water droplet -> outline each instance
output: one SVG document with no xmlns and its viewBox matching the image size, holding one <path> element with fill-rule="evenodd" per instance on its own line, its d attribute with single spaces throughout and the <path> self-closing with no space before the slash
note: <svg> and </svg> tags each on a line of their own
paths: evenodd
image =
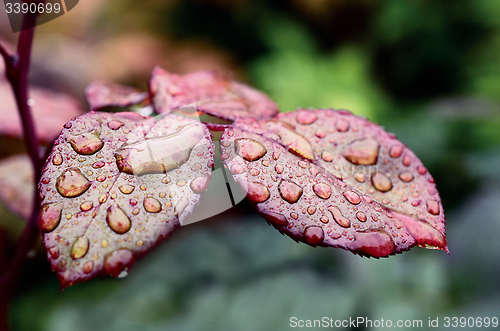
<svg viewBox="0 0 500 331">
<path fill-rule="evenodd" d="M 291 212 L 290 215 L 291 218 L 295 220 L 297 220 L 299 215 L 297 213 L 293 212 Z"/>
<path fill-rule="evenodd" d="M 275 169 L 278 174 L 279 174 L 283 173 L 284 167 L 281 165 L 279 164 L 275 166 Z"/>
<path fill-rule="evenodd" d="M 407 155 L 405 155 L 403 159 L 403 163 L 405 166 L 409 166 L 411 163 L 411 157 Z"/>
<path fill-rule="evenodd" d="M 329 151 L 326 150 L 322 152 L 322 156 L 321 154 L 323 160 L 327 162 L 331 162 L 333 159 L 334 155 Z"/>
<path fill-rule="evenodd" d="M 419 174 L 424 175 L 427 171 L 427 169 L 423 166 L 419 166 L 418 165 L 417 170 L 419 173 Z"/>
<path fill-rule="evenodd" d="M 435 215 L 439 215 L 440 211 L 439 204 L 437 201 L 433 200 L 427 200 L 427 210 L 430 214 Z"/>
<path fill-rule="evenodd" d="M 330 198 L 332 191 L 330 186 L 324 183 L 318 183 L 313 186 L 313 190 L 319 198 L 326 199 Z"/>
<path fill-rule="evenodd" d="M 318 129 L 315 134 L 318 138 L 324 138 L 326 135 L 326 131 L 322 129 Z"/>
<path fill-rule="evenodd" d="M 182 187 L 185 185 L 186 185 L 187 181 L 186 179 L 182 178 L 180 179 L 176 182 L 176 184 L 177 186 Z"/>
<path fill-rule="evenodd" d="M 314 225 L 307 227 L 304 232 L 304 236 L 303 238 L 306 243 L 310 245 L 315 246 L 322 243 L 324 239 L 324 231 L 322 227 Z"/>
<path fill-rule="evenodd" d="M 92 272 L 92 271 L 94 267 L 94 262 L 90 260 L 90 261 L 85 262 L 84 266 L 83 267 L 83 272 L 87 274 L 91 272 Z"/>
<path fill-rule="evenodd" d="M 57 179 L 56 184 L 56 188 L 59 193 L 64 197 L 72 198 L 78 196 L 82 194 L 90 188 L 91 182 L 83 175 L 79 169 L 75 168 L 71 168 L 64 171 Z"/>
<path fill-rule="evenodd" d="M 207 176 L 199 176 L 191 181 L 190 186 L 191 190 L 195 193 L 200 193 L 206 190 L 207 189 L 210 182 L 210 178 Z"/>
<path fill-rule="evenodd" d="M 100 139 L 99 134 L 97 130 L 93 130 L 92 132 L 88 133 L 84 133 L 80 135 L 71 137 L 69 140 L 69 142 L 75 151 L 80 154 L 87 155 L 91 155 L 102 149 L 104 145 L 103 141 Z"/>
<path fill-rule="evenodd" d="M 332 206 L 328 207 L 328 210 L 332 215 L 337 224 L 341 226 L 341 227 L 348 228 L 350 227 L 350 221 L 342 215 L 342 214 L 339 208 L 335 206 Z"/>
<path fill-rule="evenodd" d="M 288 180 L 282 180 L 278 188 L 280 194 L 283 199 L 290 203 L 290 204 L 295 203 L 299 200 L 303 193 L 303 189 L 300 186 L 293 182 Z"/>
<path fill-rule="evenodd" d="M 94 169 L 102 168 L 105 164 L 105 162 L 101 161 L 100 161 L 93 163 L 92 166 Z"/>
<path fill-rule="evenodd" d="M 323 215 L 322 217 L 321 215 L 320 221 L 323 223 L 327 224 L 329 222 L 329 218 L 325 215 Z"/>
<path fill-rule="evenodd" d="M 379 145 L 378 141 L 373 138 L 367 138 L 365 139 L 357 140 L 351 143 L 345 147 L 342 153 L 342 156 L 352 163 L 358 165 L 376 165 L 379 151 Z"/>
<path fill-rule="evenodd" d="M 107 210 L 106 221 L 109 226 L 115 233 L 119 234 L 123 234 L 129 231 L 131 227 L 131 222 L 129 218 L 123 210 L 117 205 L 111 205 Z"/>
<path fill-rule="evenodd" d="M 169 176 L 165 176 L 162 180 L 161 182 L 165 184 L 169 184 L 171 181 L 171 180 Z"/>
<path fill-rule="evenodd" d="M 356 253 L 363 256 L 376 257 L 383 257 L 391 254 L 396 248 L 394 243 L 389 235 L 383 231 L 377 230 L 365 232 L 357 232 L 355 235 L 355 241 L 348 244 L 347 247 Z"/>
<path fill-rule="evenodd" d="M 88 211 L 93 208 L 93 202 L 91 201 L 87 201 L 83 202 L 80 206 L 80 210 L 84 212 Z"/>
<path fill-rule="evenodd" d="M 117 130 L 123 126 L 124 124 L 123 122 L 115 120 L 108 122 L 108 127 L 113 130 Z"/>
<path fill-rule="evenodd" d="M 296 118 L 297 122 L 304 125 L 308 125 L 311 124 L 317 120 L 317 116 L 315 112 L 307 110 L 303 110 L 298 112 L 297 113 Z"/>
<path fill-rule="evenodd" d="M 110 275 L 114 277 L 118 277 L 126 267 L 131 268 L 134 261 L 133 255 L 131 251 L 127 249 L 119 249 L 106 256 L 104 263 L 104 269 L 106 274 Z"/>
<path fill-rule="evenodd" d="M 132 193 L 135 189 L 135 185 L 125 184 L 120 186 L 119 185 L 119 190 L 124 194 L 128 194 Z"/>
<path fill-rule="evenodd" d="M 299 156 L 301 156 L 307 159 L 312 160 L 314 159 L 314 153 L 312 148 L 309 142 L 301 135 L 296 132 L 292 126 L 286 123 L 273 120 L 268 121 L 268 125 L 269 131 L 278 135 L 280 139 L 280 143 L 293 153 Z"/>
<path fill-rule="evenodd" d="M 52 161 L 53 165 L 59 166 L 60 165 L 63 163 L 63 159 L 61 154 L 59 153 L 58 153 L 53 156 Z"/>
<path fill-rule="evenodd" d="M 390 150 L 389 155 L 394 158 L 401 156 L 403 150 L 403 146 L 399 144 L 397 145 L 393 145 Z"/>
<path fill-rule="evenodd" d="M 252 176 L 256 176 L 259 175 L 260 171 L 254 168 L 252 168 L 249 170 L 249 174 Z"/>
<path fill-rule="evenodd" d="M 356 213 L 356 216 L 358 220 L 362 222 L 366 222 L 367 218 L 365 213 L 360 211 Z"/>
<path fill-rule="evenodd" d="M 281 214 L 267 210 L 259 210 L 259 214 L 267 221 L 276 225 L 281 226 L 285 226 L 289 223 L 288 222 L 285 216 Z"/>
<path fill-rule="evenodd" d="M 310 205 L 309 207 L 308 205 L 307 211 L 310 215 L 314 214 L 316 211 L 317 210 L 315 206 Z"/>
<path fill-rule="evenodd" d="M 102 239 L 101 241 L 101 245 L 104 249 L 105 248 L 108 246 L 108 240 L 106 239 Z"/>
<path fill-rule="evenodd" d="M 413 180 L 414 177 L 413 176 L 411 172 L 406 172 L 399 174 L 399 178 L 403 181 L 405 182 L 409 182 Z"/>
<path fill-rule="evenodd" d="M 356 205 L 360 203 L 361 201 L 361 200 L 360 196 L 356 193 L 352 191 L 347 191 L 343 193 L 343 195 L 347 200 L 348 201 L 352 204 Z"/>
<path fill-rule="evenodd" d="M 336 123 L 336 127 L 337 131 L 342 132 L 344 132 L 348 130 L 350 125 L 348 121 L 342 118 L 339 118 Z"/>
<path fill-rule="evenodd" d="M 51 247 L 48 251 L 50 255 L 52 258 L 53 259 L 57 259 L 59 256 L 59 251 L 57 246 L 53 246 L 55 247 Z"/>
<path fill-rule="evenodd" d="M 306 160 L 302 160 L 298 162 L 298 164 L 300 167 L 305 169 L 306 168 L 309 166 L 309 162 L 305 161 Z"/>
<path fill-rule="evenodd" d="M 371 179 L 373 184 L 376 189 L 382 192 L 386 192 L 392 189 L 392 184 L 389 178 L 385 175 L 381 173 L 377 173 L 373 174 Z"/>
<path fill-rule="evenodd" d="M 365 175 L 361 172 L 357 172 L 354 176 L 354 177 L 357 181 L 361 183 L 365 182 Z"/>
<path fill-rule="evenodd" d="M 89 247 L 89 241 L 87 237 L 83 236 L 77 239 L 73 245 L 71 249 L 70 256 L 74 259 L 79 259 L 85 256 L 88 251 Z"/>
<path fill-rule="evenodd" d="M 152 213 L 157 213 L 161 211 L 162 209 L 161 204 L 157 199 L 150 197 L 148 197 L 144 199 L 143 204 L 144 207 L 147 212 Z"/>
<path fill-rule="evenodd" d="M 236 154 L 240 156 L 244 159 L 248 161 L 255 161 L 259 159 L 264 156 L 267 152 L 266 148 L 262 144 L 255 140 L 248 138 L 243 138 L 235 140 L 234 146 Z"/>
<path fill-rule="evenodd" d="M 47 204 L 42 206 L 39 216 L 39 225 L 42 231 L 46 233 L 54 230 L 59 224 L 61 217 L 63 205 L 61 201 L 60 203 Z"/>
<path fill-rule="evenodd" d="M 250 201 L 256 203 L 260 203 L 266 201 L 270 196 L 270 192 L 268 188 L 264 185 L 260 183 L 256 182 L 249 182 L 247 185 L 247 196 Z"/>
</svg>

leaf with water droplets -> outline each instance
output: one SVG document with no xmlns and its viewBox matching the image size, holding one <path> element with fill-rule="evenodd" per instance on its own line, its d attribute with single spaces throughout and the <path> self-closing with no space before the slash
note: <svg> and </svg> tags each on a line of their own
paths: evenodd
<svg viewBox="0 0 500 331">
<path fill-rule="evenodd" d="M 148 92 L 139 90 L 132 87 L 115 84 L 101 81 L 97 81 L 88 85 L 85 91 L 85 95 L 90 107 L 90 110 L 97 110 L 102 108 L 111 106 L 118 107 L 126 107 L 138 104 L 147 99 L 149 95 Z"/>
<path fill-rule="evenodd" d="M 283 113 L 270 120 L 241 119 L 235 122 L 233 127 L 226 130 L 221 140 L 223 163 L 231 170 L 236 181 L 246 190 L 248 198 L 256 207 L 260 215 L 281 232 L 287 234 L 294 239 L 313 245 L 340 247 L 365 256 L 381 257 L 401 252 L 415 246 L 447 250 L 444 213 L 433 179 L 419 160 L 407 147 L 377 125 L 346 111 L 301 109 L 295 112 Z"/>
<path fill-rule="evenodd" d="M 182 76 L 168 72 L 158 67 L 153 70 L 151 79 L 149 84 L 156 113 L 168 113 L 178 108 L 195 104 L 196 109 L 200 112 L 228 120 L 234 120 L 242 117 L 269 118 L 278 112 L 276 104 L 263 93 L 247 85 L 229 80 L 211 71 L 203 71 L 187 74 Z"/>
<path fill-rule="evenodd" d="M 134 113 L 120 113 L 114 114 L 93 112 L 81 116 L 67 123 L 56 141 L 45 165 L 39 185 L 41 202 L 39 224 L 43 234 L 43 242 L 53 269 L 57 273 L 63 288 L 99 275 L 117 276 L 131 268 L 135 259 L 145 254 L 177 228 L 192 211 L 210 181 L 214 155 L 214 147 L 209 130 L 200 122 L 187 118 L 170 114 L 157 118 L 146 118 Z"/>
</svg>

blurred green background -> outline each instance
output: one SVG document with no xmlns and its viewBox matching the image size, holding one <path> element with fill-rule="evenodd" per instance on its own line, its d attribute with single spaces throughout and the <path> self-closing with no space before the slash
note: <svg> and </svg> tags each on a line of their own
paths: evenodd
<svg viewBox="0 0 500 331">
<path fill-rule="evenodd" d="M 11 308 L 10 319 L 13 330 L 83 331 L 114 330 L 290 330 L 290 317 L 305 319 L 364 317 L 374 320 L 422 320 L 425 330 L 429 319 L 439 318 L 440 329 L 445 329 L 443 317 L 500 317 L 500 0 L 357 0 L 239 0 L 103 1 L 85 0 L 63 17 L 39 27 L 36 34 L 31 80 L 34 84 L 82 98 L 84 86 L 94 79 L 103 79 L 144 88 L 155 63 L 178 73 L 210 68 L 265 90 L 286 112 L 299 107 L 324 107 L 350 110 L 384 126 L 415 152 L 435 178 L 447 217 L 447 236 L 451 254 L 414 247 L 410 252 L 380 260 L 361 258 L 341 249 L 315 248 L 296 243 L 271 228 L 246 203 L 213 218 L 181 229 L 168 242 L 139 262 L 125 279 L 95 279 L 60 292 L 58 282 L 40 249 L 27 266 Z M 13 242 L 23 222 L 3 212 L 0 216 L 9 236 L 4 242 Z M 16 37 L 3 22 L 1 36 L 15 43 Z"/>
</svg>

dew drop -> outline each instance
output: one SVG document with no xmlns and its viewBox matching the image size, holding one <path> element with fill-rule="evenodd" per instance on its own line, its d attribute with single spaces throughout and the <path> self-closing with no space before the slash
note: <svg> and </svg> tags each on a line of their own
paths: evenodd
<svg viewBox="0 0 500 331">
<path fill-rule="evenodd" d="M 59 166 L 60 165 L 63 163 L 63 159 L 61 154 L 59 153 L 58 153 L 53 156 L 52 161 L 53 165 Z"/>
<path fill-rule="evenodd" d="M 303 238 L 306 243 L 310 245 L 315 246 L 322 243 L 324 239 L 324 231 L 322 227 L 314 225 L 310 226 L 309 226 L 305 229 Z"/>
<path fill-rule="evenodd" d="M 418 165 L 417 170 L 419 173 L 419 174 L 424 175 L 427 171 L 427 169 L 423 166 L 419 166 Z"/>
<path fill-rule="evenodd" d="M 51 247 L 48 251 L 50 255 L 52 258 L 53 259 L 57 259 L 59 256 L 59 251 L 57 246 L 53 246 L 55 247 Z"/>
<path fill-rule="evenodd" d="M 304 125 L 308 125 L 311 124 L 317 120 L 317 116 L 315 112 L 307 110 L 303 110 L 298 112 L 297 113 L 296 118 L 297 122 Z"/>
<path fill-rule="evenodd" d="M 102 168 L 105 164 L 105 162 L 101 161 L 100 161 L 93 163 L 92 166 L 94 169 Z"/>
<path fill-rule="evenodd" d="M 291 212 L 290 215 L 291 218 L 295 220 L 297 220 L 299 215 L 297 213 L 293 212 Z"/>
<path fill-rule="evenodd" d="M 260 203 L 266 201 L 270 196 L 270 192 L 266 185 L 256 182 L 249 182 L 247 185 L 246 192 L 247 190 L 247 196 L 250 201 L 254 203 Z"/>
<path fill-rule="evenodd" d="M 248 138 L 243 138 L 235 140 L 234 146 L 236 154 L 240 156 L 244 159 L 248 161 L 254 161 L 259 159 L 264 156 L 267 152 L 266 148 L 262 144 L 255 140 Z"/>
<path fill-rule="evenodd" d="M 389 155 L 394 158 L 401 156 L 403 150 L 403 146 L 399 144 L 397 145 L 393 145 L 390 150 Z"/>
<path fill-rule="evenodd" d="M 365 182 L 365 176 L 362 172 L 359 172 L 355 173 L 354 177 L 357 181 L 361 183 Z"/>
<path fill-rule="evenodd" d="M 69 138 L 69 142 L 75 151 L 80 154 L 87 155 L 91 155 L 101 150 L 104 145 L 103 141 L 100 139 L 99 134 L 97 130 L 93 130 L 92 132 L 88 133 L 84 133 L 80 135 Z"/>
<path fill-rule="evenodd" d="M 124 124 L 123 122 L 115 120 L 108 122 L 108 127 L 113 130 L 117 130 L 123 126 Z"/>
<path fill-rule="evenodd" d="M 94 267 L 94 262 L 90 260 L 90 261 L 85 262 L 84 266 L 83 267 L 83 272 L 87 274 L 91 272 L 92 272 L 92 271 Z"/>
<path fill-rule="evenodd" d="M 411 172 L 405 172 L 400 174 L 399 173 L 399 177 L 402 181 L 406 182 L 409 182 L 413 180 L 414 178 Z"/>
<path fill-rule="evenodd" d="M 376 165 L 379 151 L 379 145 L 378 141 L 373 138 L 367 138 L 365 139 L 357 140 L 351 143 L 345 147 L 342 153 L 342 156 L 352 163 L 358 165 Z"/>
<path fill-rule="evenodd" d="M 125 184 L 120 186 L 119 185 L 119 190 L 124 194 L 128 194 L 132 193 L 135 189 L 135 185 Z"/>
<path fill-rule="evenodd" d="M 132 252 L 127 249 L 119 249 L 106 256 L 104 263 L 104 269 L 106 274 L 110 275 L 114 277 L 118 277 L 126 267 L 130 268 L 134 262 L 134 258 Z"/>
<path fill-rule="evenodd" d="M 350 221 L 342 215 L 342 214 L 339 208 L 335 206 L 332 206 L 328 207 L 328 210 L 332 215 L 337 224 L 341 226 L 341 227 L 348 228 L 350 227 Z"/>
<path fill-rule="evenodd" d="M 427 210 L 430 214 L 435 215 L 439 215 L 440 211 L 439 204 L 437 201 L 433 200 L 427 200 Z"/>
<path fill-rule="evenodd" d="M 57 178 L 56 185 L 57 190 L 61 196 L 71 198 L 76 197 L 82 194 L 90 188 L 91 182 L 83 175 L 79 169 L 75 168 L 71 168 L 66 170 Z"/>
<path fill-rule="evenodd" d="M 403 163 L 405 166 L 409 166 L 411 163 L 411 157 L 407 155 L 405 155 L 403 159 Z"/>
<path fill-rule="evenodd" d="M 278 187 L 279 192 L 281 197 L 285 200 L 290 203 L 290 204 L 295 203 L 299 200 L 303 193 L 303 189 L 300 186 L 293 182 L 288 180 L 282 180 Z"/>
<path fill-rule="evenodd" d="M 361 201 L 361 200 L 360 196 L 356 193 L 352 191 L 347 191 L 343 193 L 343 195 L 346 199 L 348 201 L 352 204 L 356 205 L 360 203 Z"/>
<path fill-rule="evenodd" d="M 187 181 L 186 179 L 182 178 L 180 179 L 176 182 L 176 184 L 177 186 L 182 187 L 186 185 Z"/>
<path fill-rule="evenodd" d="M 309 164 L 310 163 L 304 160 L 302 160 L 298 162 L 298 164 L 301 168 L 305 168 L 304 169 L 308 167 Z"/>
<path fill-rule="evenodd" d="M 89 241 L 87 237 L 83 236 L 77 239 L 73 245 L 71 249 L 70 256 L 74 259 L 79 259 L 85 256 L 88 251 L 89 247 Z"/>
<path fill-rule="evenodd" d="M 117 205 L 111 205 L 107 210 L 106 221 L 109 226 L 115 233 L 119 234 L 123 234 L 129 231 L 131 227 L 131 222 L 129 218 L 123 210 L 122 208 Z"/>
<path fill-rule="evenodd" d="M 230 171 L 236 174 L 240 174 L 244 172 L 245 172 L 244 168 L 241 166 L 237 164 L 236 164 L 232 166 L 230 170 L 232 170 Z"/>
<path fill-rule="evenodd" d="M 366 222 L 367 218 L 365 213 L 360 211 L 356 213 L 356 216 L 358 220 L 362 222 Z"/>
<path fill-rule="evenodd" d="M 381 173 L 377 173 L 373 174 L 371 179 L 373 184 L 376 189 L 382 192 L 386 192 L 392 189 L 392 184 L 389 178 L 385 175 Z"/>
<path fill-rule="evenodd" d="M 161 204 L 157 199 L 150 197 L 148 197 L 144 199 L 143 204 L 144 207 L 147 212 L 152 213 L 157 213 L 161 211 L 162 209 Z"/>
<path fill-rule="evenodd" d="M 358 254 L 363 256 L 380 257 L 386 256 L 392 253 L 396 248 L 396 247 L 390 236 L 386 233 L 379 230 L 364 232 L 359 232 L 355 234 L 355 241 L 348 244 L 348 248 Z"/>
<path fill-rule="evenodd" d="M 275 166 L 276 173 L 277 172 L 279 174 L 283 173 L 284 167 L 282 165 L 278 164 Z"/>
<path fill-rule="evenodd" d="M 84 212 L 88 211 L 93 208 L 93 202 L 91 201 L 87 201 L 83 202 L 80 206 L 80 210 Z"/>
<path fill-rule="evenodd" d="M 164 184 L 168 184 L 172 181 L 171 180 L 169 176 L 165 176 L 162 180 L 161 182 Z"/>
<path fill-rule="evenodd" d="M 276 225 L 281 226 L 285 226 L 289 223 L 288 222 L 285 216 L 279 213 L 274 212 L 267 210 L 259 210 L 259 214 L 267 221 Z"/>
<path fill-rule="evenodd" d="M 293 127 L 287 123 L 273 120 L 268 121 L 268 127 L 270 132 L 279 135 L 279 142 L 284 146 L 291 152 L 297 155 L 305 158 L 310 160 L 314 160 L 314 153 L 309 141 L 295 131 Z"/>
<path fill-rule="evenodd" d="M 60 203 L 47 204 L 42 207 L 39 216 L 39 225 L 41 230 L 46 233 L 54 230 L 59 224 L 61 217 L 63 205 L 61 201 Z"/>
<path fill-rule="evenodd" d="M 327 224 L 329 222 L 329 218 L 325 215 L 323 215 L 322 217 L 321 215 L 320 221 L 323 223 Z"/>
<path fill-rule="evenodd" d="M 318 138 L 324 138 L 326 135 L 326 131 L 321 129 L 318 129 L 315 134 Z"/>
<path fill-rule="evenodd" d="M 334 155 L 329 151 L 326 150 L 322 152 L 321 156 L 323 160 L 327 162 L 331 162 L 333 159 Z"/>
<path fill-rule="evenodd" d="M 102 239 L 101 242 L 101 247 L 106 248 L 108 245 L 108 240 L 106 239 Z"/>
<path fill-rule="evenodd" d="M 349 125 L 350 126 L 348 121 L 342 118 L 339 118 L 336 123 L 336 127 L 337 131 L 341 132 L 345 132 L 349 129 Z"/>
<path fill-rule="evenodd" d="M 210 178 L 207 176 L 201 176 L 197 177 L 191 181 L 190 186 L 191 190 L 195 193 L 200 193 L 206 190 L 207 189 L 210 182 Z"/>
<path fill-rule="evenodd" d="M 307 211 L 310 215 L 314 214 L 316 211 L 317 210 L 315 206 L 310 205 L 309 207 L 308 205 Z"/>
<path fill-rule="evenodd" d="M 332 191 L 330 186 L 324 183 L 318 183 L 313 186 L 313 190 L 319 198 L 326 199 L 330 198 Z"/>
</svg>

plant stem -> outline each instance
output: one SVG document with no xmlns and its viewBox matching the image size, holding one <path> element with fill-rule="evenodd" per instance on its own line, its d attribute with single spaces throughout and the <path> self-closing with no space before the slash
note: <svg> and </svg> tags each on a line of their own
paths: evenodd
<svg viewBox="0 0 500 331">
<path fill-rule="evenodd" d="M 28 103 L 29 98 L 28 93 L 28 76 L 34 30 L 37 14 L 28 12 L 23 18 L 23 24 L 19 39 L 16 55 L 10 56 L 6 50 L 0 45 L 0 53 L 5 60 L 6 68 L 6 75 L 12 87 L 15 97 L 23 128 L 25 145 L 32 162 L 34 170 L 34 183 L 37 184 L 41 176 L 42 162 L 39 152 L 39 144 L 30 107 Z M 31 215 L 27 223 L 22 235 L 17 244 L 13 258 L 5 273 L 0 279 L 0 329 L 4 330 L 8 330 L 8 322 L 7 322 L 9 302 L 15 290 L 19 276 L 26 261 L 28 252 L 33 248 L 39 235 L 39 231 L 37 223 L 39 211 L 39 197 L 38 192 L 35 188 Z"/>
</svg>

